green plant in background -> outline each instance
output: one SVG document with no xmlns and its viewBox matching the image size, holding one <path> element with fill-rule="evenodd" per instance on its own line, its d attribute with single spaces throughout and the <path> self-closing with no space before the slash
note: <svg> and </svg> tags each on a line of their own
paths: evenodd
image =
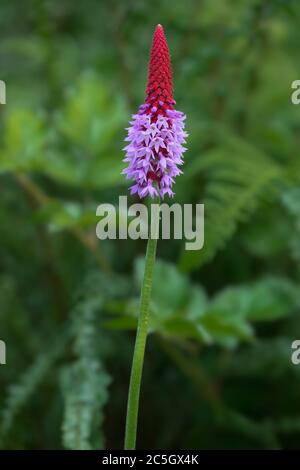
<svg viewBox="0 0 300 470">
<path fill-rule="evenodd" d="M 1 447 L 7 449 L 86 448 L 122 448 L 125 417 L 124 409 L 128 388 L 128 368 L 139 311 L 139 295 L 144 271 L 143 243 L 119 240 L 99 242 L 95 237 L 96 207 L 100 202 L 116 202 L 126 191 L 120 147 L 128 114 L 136 109 L 144 87 L 146 62 L 145 51 L 154 25 L 161 21 L 168 32 L 176 81 L 176 98 L 189 117 L 189 148 L 185 158 L 184 173 L 176 182 L 176 203 L 205 203 L 206 228 L 204 249 L 192 257 L 177 240 L 160 242 L 153 281 L 141 410 L 139 444 L 140 448 L 181 448 L 286 449 L 299 447 L 299 368 L 290 362 L 291 344 L 299 332 L 299 146 L 299 107 L 290 104 L 291 83 L 299 77 L 299 5 L 297 1 L 235 0 L 186 0 L 139 2 L 124 0 L 82 2 L 30 0 L 19 3 L 3 0 L 0 7 L 0 78 L 7 84 L 7 104 L 1 106 L 0 163 L 0 337 L 7 344 L 7 364 L 0 367 Z"/>
</svg>

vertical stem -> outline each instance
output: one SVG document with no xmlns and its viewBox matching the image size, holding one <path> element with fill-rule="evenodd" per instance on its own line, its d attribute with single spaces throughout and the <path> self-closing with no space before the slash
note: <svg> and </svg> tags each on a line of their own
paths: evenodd
<svg viewBox="0 0 300 470">
<path fill-rule="evenodd" d="M 141 381 L 146 343 L 149 318 L 149 308 L 152 286 L 153 275 L 156 253 L 157 242 L 159 226 L 159 210 L 153 217 L 153 211 L 151 211 L 151 232 L 149 235 L 146 254 L 144 276 L 141 291 L 140 310 L 133 358 L 128 397 L 126 422 L 125 441 L 125 450 L 134 450 L 136 445 L 136 439 L 139 401 Z"/>
</svg>

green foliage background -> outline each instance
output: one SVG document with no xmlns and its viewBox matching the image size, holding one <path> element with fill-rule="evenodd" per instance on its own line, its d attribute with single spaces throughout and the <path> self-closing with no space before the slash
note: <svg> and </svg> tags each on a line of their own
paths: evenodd
<svg viewBox="0 0 300 470">
<path fill-rule="evenodd" d="M 152 315 L 143 382 L 137 447 L 157 449 L 280 449 L 299 448 L 300 420 L 300 368 L 291 363 L 291 342 L 300 337 L 300 247 L 300 165 L 299 158 L 300 108 L 291 104 L 291 83 L 300 77 L 299 33 L 300 5 L 296 0 L 172 0 L 133 1 L 2 0 L 0 7 L 0 78 L 7 83 L 7 104 L 0 108 L 0 337 L 7 344 L 7 365 L 0 367 L 0 433 L 2 449 L 81 449 L 122 448 L 127 394 L 145 246 L 145 241 L 118 240 L 101 242 L 95 238 L 96 206 L 103 202 L 117 203 L 119 195 L 127 195 L 127 183 L 121 175 L 125 131 L 130 115 L 143 100 L 149 47 L 155 24 L 163 23 L 172 55 L 177 106 L 187 114 L 188 145 L 183 176 L 176 181 L 176 202 L 205 203 L 205 248 L 198 252 L 186 252 L 182 241 L 160 241 L 151 306 Z"/>
</svg>

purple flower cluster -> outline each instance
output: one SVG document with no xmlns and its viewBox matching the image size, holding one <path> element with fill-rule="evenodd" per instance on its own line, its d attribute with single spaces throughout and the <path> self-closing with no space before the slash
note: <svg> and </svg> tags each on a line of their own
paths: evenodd
<svg viewBox="0 0 300 470">
<path fill-rule="evenodd" d="M 122 171 L 127 178 L 135 181 L 135 184 L 130 188 L 131 194 L 138 193 L 139 197 L 143 198 L 149 194 L 151 198 L 158 195 L 162 198 L 167 194 L 173 198 L 172 185 L 176 176 L 182 173 L 179 166 L 183 164 L 182 155 L 186 149 L 183 145 L 188 134 L 184 131 L 184 123 L 185 115 L 181 112 L 171 109 L 167 109 L 161 114 L 157 113 L 157 108 L 145 103 L 139 107 L 139 112 L 132 117 L 131 125 L 128 129 L 128 135 L 125 140 L 130 143 L 125 147 L 126 155 L 123 161 L 128 163 L 128 167 Z"/>
</svg>

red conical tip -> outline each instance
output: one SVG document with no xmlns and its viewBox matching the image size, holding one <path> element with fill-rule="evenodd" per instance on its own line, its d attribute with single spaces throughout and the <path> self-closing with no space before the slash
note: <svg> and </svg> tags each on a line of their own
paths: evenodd
<svg viewBox="0 0 300 470">
<path fill-rule="evenodd" d="M 150 57 L 148 76 L 148 81 L 146 91 L 146 102 L 157 108 L 162 114 L 165 109 L 172 108 L 173 103 L 172 76 L 170 57 L 169 51 L 163 28 L 159 23 L 154 32 Z"/>
</svg>

